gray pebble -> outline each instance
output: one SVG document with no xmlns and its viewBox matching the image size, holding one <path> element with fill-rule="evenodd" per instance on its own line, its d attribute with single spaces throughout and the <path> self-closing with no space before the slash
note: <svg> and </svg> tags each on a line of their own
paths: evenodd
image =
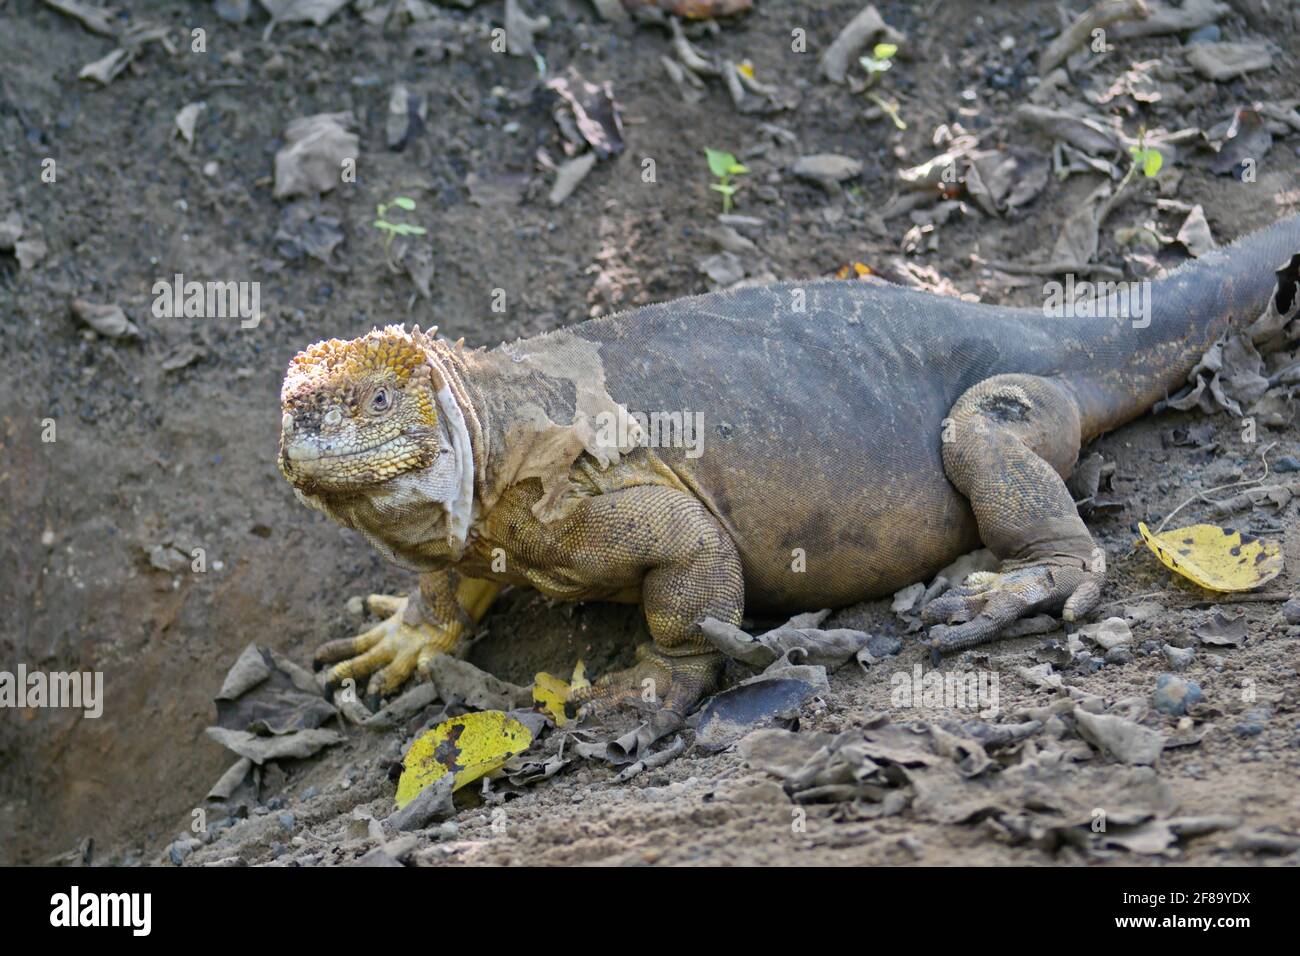
<svg viewBox="0 0 1300 956">
<path fill-rule="evenodd" d="M 897 654 L 901 649 L 902 643 L 899 638 L 888 635 L 877 635 L 871 637 L 867 643 L 867 648 L 873 658 L 879 659 Z"/>
<path fill-rule="evenodd" d="M 1105 656 L 1105 662 L 1110 665 L 1121 665 L 1131 663 L 1133 659 L 1132 651 L 1128 648 L 1123 646 L 1118 646 L 1110 649 Z"/>
<path fill-rule="evenodd" d="M 1173 674 L 1163 674 L 1157 679 L 1153 702 L 1156 709 L 1163 713 L 1175 716 L 1181 716 L 1186 714 L 1188 707 L 1202 700 L 1203 695 L 1199 685 Z"/>
<path fill-rule="evenodd" d="M 1288 624 L 1293 625 L 1300 624 L 1300 599 L 1292 598 L 1283 605 L 1282 611 L 1284 618 Z"/>
<path fill-rule="evenodd" d="M 1165 643 L 1161 649 L 1167 661 L 1174 670 L 1182 670 L 1191 664 L 1195 656 L 1195 648 L 1177 648 Z"/>
</svg>

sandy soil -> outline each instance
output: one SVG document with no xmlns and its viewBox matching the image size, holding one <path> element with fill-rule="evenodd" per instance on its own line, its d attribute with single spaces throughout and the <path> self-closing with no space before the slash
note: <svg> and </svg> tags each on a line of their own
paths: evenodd
<svg viewBox="0 0 1300 956">
<path fill-rule="evenodd" d="M 391 812 L 390 767 L 421 720 L 384 732 L 349 729 L 347 743 L 268 771 L 237 822 L 178 852 L 197 807 L 222 820 L 232 809 L 203 799 L 232 757 L 204 735 L 225 670 L 251 640 L 305 664 L 318 643 L 355 632 L 348 597 L 410 585 L 361 540 L 299 506 L 276 470 L 279 380 L 290 356 L 314 339 L 358 336 L 376 324 L 415 321 L 480 346 L 711 287 L 697 263 L 718 250 L 706 233 L 718 210 L 702 150 L 730 149 L 750 167 L 735 212 L 764 220 L 745 259 L 750 275 L 823 276 L 855 261 L 887 273 L 899 256 L 989 303 L 1039 305 L 1041 279 L 1018 284 L 982 263 L 1039 259 L 1100 176 L 1071 176 L 1005 219 L 967 204 L 906 256 L 908 214 L 883 218 L 901 170 L 935 156 L 935 127 L 959 122 L 989 147 L 1011 143 L 1050 156 L 1051 140 L 1009 120 L 1031 91 L 1037 55 L 1058 29 L 1054 3 L 877 3 L 906 41 L 879 90 L 901 101 L 902 132 L 857 94 L 819 78 L 815 58 L 860 8 L 854 2 L 766 3 L 716 30 L 690 28 L 699 48 L 753 65 L 799 104 L 773 114 L 740 113 L 716 80 L 697 104 L 683 104 L 661 68 L 671 39 L 657 27 L 602 23 L 586 1 L 546 4 L 554 24 L 536 40 L 552 74 L 572 65 L 593 82 L 611 82 L 625 122 L 626 151 L 598 165 L 566 203 L 551 208 L 537 151 L 563 158 L 550 107 L 533 93 L 534 61 L 490 52 L 489 31 L 503 19 L 502 4 L 433 7 L 445 55 L 430 54 L 403 25 L 371 26 L 349 8 L 321 26 L 223 23 L 206 3 L 117 3 L 132 19 L 167 26 L 177 52 L 153 44 L 104 89 L 76 76 L 114 45 L 35 0 L 0 0 L 0 222 L 14 211 L 49 250 L 30 270 L 0 256 L 0 668 L 103 671 L 106 701 L 100 720 L 56 709 L 7 710 L 0 719 L 0 863 L 45 862 L 94 841 L 93 862 L 351 862 L 380 846 L 365 818 Z M 1237 649 L 1201 649 L 1185 672 L 1206 694 L 1187 726 L 1150 711 L 1147 725 L 1200 741 L 1165 751 L 1158 772 L 1182 815 L 1234 817 L 1234 824 L 1180 840 L 1166 855 L 1092 851 L 1011 837 L 988 819 L 941 824 L 912 809 L 874 818 L 853 804 L 810 804 L 801 829 L 788 797 L 736 753 L 697 750 L 621 784 L 616 769 L 584 761 L 494 807 L 467 791 L 453 821 L 388 852 L 409 863 L 848 863 L 1297 862 L 1295 847 L 1262 854 L 1245 834 L 1300 832 L 1297 632 L 1273 601 L 1240 604 L 1250 636 Z M 1243 444 L 1239 421 L 1192 412 L 1147 416 L 1095 444 L 1115 469 L 1116 509 L 1088 520 L 1111 559 L 1108 604 L 1157 603 L 1160 613 L 1133 626 L 1137 642 L 1183 643 L 1214 610 L 1133 545 L 1133 522 L 1158 519 L 1197 491 L 1257 473 L 1259 445 Z M 1224 39 L 1274 43 L 1274 65 L 1232 82 L 1206 82 L 1185 67 L 1180 35 L 1127 40 L 1087 73 L 1093 86 L 1151 58 L 1169 62 L 1182 96 L 1151 104 L 1124 95 L 1098 109 L 1123 116 L 1125 128 L 1210 128 L 1250 101 L 1294 102 L 1297 23 L 1236 2 L 1219 24 Z M 514 592 L 493 609 L 469 660 L 506 680 L 527 683 L 538 670 L 564 671 L 581 656 L 595 674 L 626 660 L 646 631 L 634 607 L 561 606 Z M 1102 229 L 1099 262 L 1124 267 L 1116 231 L 1151 221 L 1172 235 L 1187 215 L 1156 206 L 1159 196 L 1201 206 L 1221 242 L 1296 212 L 1299 132 L 1277 135 L 1253 185 L 1210 172 L 1204 154 L 1187 150 L 1168 193 L 1141 182 Z M 328 263 L 287 256 L 275 237 L 286 204 L 272 198 L 272 161 L 292 118 L 351 109 L 361 138 L 360 178 L 320 199 L 346 235 Z M 898 723 L 953 715 L 891 704 L 889 676 L 927 659 L 885 600 L 841 611 L 833 621 L 904 638 L 903 652 L 865 673 L 851 661 L 798 716 L 800 732 L 847 730 L 884 711 Z M 261 282 L 264 318 L 254 329 L 230 320 L 157 319 L 149 312 L 154 281 L 175 274 Z M 429 299 L 386 263 L 373 211 L 395 194 L 415 197 L 434 266 Z M 1017 674 L 1056 633 L 1008 640 L 961 664 L 996 670 L 1007 714 L 1057 699 Z M 1149 697 L 1168 664 L 1158 650 L 1119 664 L 1064 671 L 1068 684 L 1109 701 Z M 428 119 L 401 152 L 385 146 L 388 94 L 397 80 L 428 99 Z M 794 157 L 838 152 L 864 164 L 848 188 L 825 190 L 789 174 Z M 71 318 L 71 299 L 119 304 L 143 334 L 136 340 L 102 338 Z M 1292 568 L 1267 589 L 1287 592 L 1300 554 L 1292 503 L 1268 526 Z M 168 542 L 204 548 L 207 571 L 157 569 L 149 553 Z M 1216 452 L 1168 444 L 1172 430 L 1212 422 Z M 1300 427 L 1265 430 L 1271 459 L 1300 452 Z M 177 111 L 205 101 L 191 146 L 175 134 Z M 192 53 L 183 39 L 196 24 L 208 28 L 207 52 Z M 1089 768 L 1119 775 L 1126 768 L 1097 755 Z M 790 51 L 794 28 L 806 31 L 809 53 Z M 42 159 L 56 159 L 57 182 L 41 182 Z M 492 289 L 507 289 L 508 311 L 492 311 Z M 1187 256 L 1171 244 L 1157 258 L 1166 267 Z M 57 422 L 57 442 L 41 441 L 45 419 Z M 658 181 L 643 182 L 644 159 L 654 159 Z"/>
</svg>

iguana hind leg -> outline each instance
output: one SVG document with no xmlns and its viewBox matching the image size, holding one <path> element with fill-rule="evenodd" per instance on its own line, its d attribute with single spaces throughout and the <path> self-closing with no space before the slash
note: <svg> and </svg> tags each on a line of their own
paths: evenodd
<svg viewBox="0 0 1300 956">
<path fill-rule="evenodd" d="M 372 595 L 369 600 L 370 610 L 389 616 L 377 626 L 358 636 L 327 642 L 318 649 L 314 658 L 318 664 L 333 664 L 327 675 L 327 684 L 334 686 L 371 675 L 367 692 L 370 697 L 382 697 L 396 690 L 417 670 L 425 676 L 434 657 L 444 653 L 457 654 L 463 651 L 463 642 L 486 612 L 501 589 L 499 584 L 463 576 L 453 570 L 444 570 L 421 575 L 418 589 L 406 597 Z"/>
<path fill-rule="evenodd" d="M 1077 458 L 1081 437 L 1078 404 L 1068 387 L 1050 378 L 1011 374 L 992 377 L 972 387 L 954 404 L 945 434 L 943 456 L 947 477 L 970 501 L 985 545 L 1003 561 L 997 574 L 976 576 L 928 604 L 922 618 L 931 625 L 931 646 L 936 654 L 963 649 L 995 639 L 1006 626 L 1029 612 L 1061 610 L 1068 621 L 1088 612 L 1099 601 L 1105 570 L 1104 557 L 1080 517 L 1064 482 Z"/>
</svg>

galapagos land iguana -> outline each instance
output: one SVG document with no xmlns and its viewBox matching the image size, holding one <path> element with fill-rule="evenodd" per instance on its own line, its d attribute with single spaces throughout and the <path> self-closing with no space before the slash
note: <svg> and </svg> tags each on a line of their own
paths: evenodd
<svg viewBox="0 0 1300 956">
<path fill-rule="evenodd" d="M 362 534 L 390 559 L 419 573 L 419 588 L 386 606 L 393 616 L 359 637 L 327 642 L 316 654 L 333 683 L 370 676 L 370 694 L 388 694 L 441 653 L 455 653 L 503 585 L 526 585 L 554 598 L 640 600 L 654 643 L 639 646 L 636 665 L 576 694 L 576 702 L 636 700 L 650 678 L 662 707 L 682 715 L 715 686 L 723 661 L 699 631 L 705 617 L 739 625 L 744 610 L 791 612 L 837 606 L 894 593 L 984 543 L 1002 562 L 997 574 L 932 600 L 924 610 L 932 647 L 944 652 L 984 643 L 1025 613 L 1051 610 L 1075 620 L 1100 602 L 1105 563 L 1064 484 L 1084 443 L 1145 412 L 1183 384 L 1198 360 L 1227 329 L 1246 327 L 1267 308 L 1294 309 L 1300 215 L 1188 263 L 1150 286 L 1149 310 L 1140 318 L 1048 318 L 1039 310 L 982 305 L 881 283 L 823 280 L 719 292 L 643 307 L 484 351 L 392 326 L 354 340 L 318 342 L 293 358 L 283 383 L 280 468 L 303 501 Z M 676 421 L 704 423 L 695 443 L 645 439 L 648 421 Z"/>
</svg>

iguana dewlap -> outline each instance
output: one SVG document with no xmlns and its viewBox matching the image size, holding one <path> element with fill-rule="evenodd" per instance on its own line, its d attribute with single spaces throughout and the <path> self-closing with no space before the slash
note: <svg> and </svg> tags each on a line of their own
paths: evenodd
<svg viewBox="0 0 1300 956">
<path fill-rule="evenodd" d="M 1182 384 L 1197 361 L 1226 329 L 1256 320 L 1274 294 L 1294 295 L 1294 281 L 1273 273 L 1300 248 L 1300 216 L 1191 263 L 1148 287 L 1147 314 L 1121 317 L 1045 317 L 1042 310 L 993 307 L 877 283 L 818 281 L 721 292 L 645 307 L 488 350 L 470 350 L 393 326 L 349 342 L 320 342 L 293 358 L 284 383 L 280 468 L 306 502 L 362 533 L 392 560 L 420 572 L 420 587 L 377 629 L 321 648 L 335 681 L 372 674 L 371 692 L 390 692 L 439 653 L 454 651 L 503 584 L 527 585 L 564 600 L 637 597 L 643 604 L 654 643 L 640 649 L 637 667 L 599 683 L 595 696 L 640 695 L 647 685 L 667 707 L 682 713 L 714 684 L 720 660 L 697 630 L 705 616 L 739 624 L 744 608 L 786 612 L 834 606 L 892 593 L 983 543 L 1005 561 L 999 576 L 933 600 L 926 610 L 934 646 L 952 650 L 990 639 L 1018 616 L 1043 609 L 1078 617 L 1098 602 L 1105 564 L 1064 485 L 1082 443 L 1138 415 Z"/>
</svg>

